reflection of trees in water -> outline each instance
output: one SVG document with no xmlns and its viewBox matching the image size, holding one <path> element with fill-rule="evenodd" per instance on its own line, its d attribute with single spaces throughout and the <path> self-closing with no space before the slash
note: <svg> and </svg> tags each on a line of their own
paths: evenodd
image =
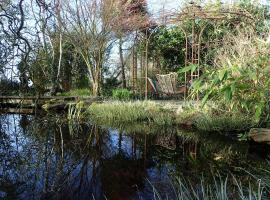
<svg viewBox="0 0 270 200">
<path fill-rule="evenodd" d="M 160 130 L 157 134 L 131 133 L 127 134 L 123 131 L 117 131 L 109 129 L 101 129 L 95 125 L 90 126 L 82 125 L 76 127 L 66 124 L 56 123 L 56 119 L 34 119 L 24 116 L 13 115 L 0 116 L 0 165 L 1 190 L 8 192 L 11 198 L 20 197 L 26 197 L 30 199 L 55 197 L 68 199 L 88 199 L 90 195 L 98 199 L 103 199 L 103 193 L 110 199 L 129 199 L 136 198 L 137 191 L 145 191 L 147 186 L 146 177 L 151 181 L 159 180 L 164 182 L 164 176 L 169 173 L 175 176 L 180 174 L 186 177 L 190 177 L 192 181 L 196 181 L 202 172 L 207 176 L 212 176 L 211 171 L 220 170 L 227 172 L 232 170 L 230 166 L 244 165 L 247 160 L 248 145 L 235 142 L 229 139 L 212 137 L 188 132 L 181 132 L 175 129 Z"/>
<path fill-rule="evenodd" d="M 51 191 L 57 191 L 57 187 L 58 183 L 63 184 L 62 180 L 74 169 L 80 160 L 71 154 L 67 152 L 63 155 L 58 151 L 59 149 L 57 138 L 58 134 L 56 127 L 52 126 L 39 126 L 27 127 L 32 131 L 36 133 L 32 135 L 23 126 L 19 126 L 18 121 L 22 125 L 26 121 L 27 121 L 25 117 L 19 118 L 17 116 L 15 120 L 13 116 L 8 116 L 5 118 L 1 118 L 0 152 L 1 166 L 1 188 L 10 195 L 14 196 L 18 195 L 22 196 L 26 195 L 33 198 L 38 198 L 43 192 L 48 193 Z M 12 187 L 15 191 L 9 191 Z"/>
<path fill-rule="evenodd" d="M 25 183 L 20 178 L 22 172 L 20 170 L 27 161 L 25 158 L 20 155 L 21 147 L 23 145 L 27 142 L 22 136 L 25 126 L 19 126 L 19 122 L 26 122 L 26 118 L 15 115 L 0 115 L 0 181 L 0 187 L 1 191 L 7 191 L 8 196 L 6 197 L 12 199 L 16 199 L 18 195 L 22 194 L 22 191 L 16 189 L 19 187 L 24 187 Z"/>
<path fill-rule="evenodd" d="M 1 143 L 6 143 L 1 146 L 1 159 L 3 163 L 2 167 L 6 169 L 10 172 L 9 177 L 19 174 L 12 180 L 15 195 L 26 196 L 33 199 L 37 198 L 64 197 L 68 194 L 72 198 L 79 198 L 88 197 L 94 195 L 97 199 L 101 199 L 104 192 L 100 189 L 106 189 L 106 182 L 100 178 L 100 174 L 106 166 L 107 162 L 113 161 L 114 159 L 118 160 L 118 158 L 125 154 L 121 149 L 121 141 L 124 137 L 119 137 L 119 148 L 117 153 L 112 152 L 113 148 L 111 144 L 110 132 L 102 130 L 95 126 L 87 127 L 81 127 L 80 132 L 70 135 L 69 127 L 66 125 L 59 125 L 45 120 L 40 123 L 35 122 L 22 129 L 18 122 L 15 126 L 14 131 L 8 128 L 1 132 Z M 20 141 L 16 147 L 12 146 L 13 142 L 10 137 L 14 134 L 20 135 Z M 135 161 L 136 157 L 130 158 L 128 153 L 126 157 L 122 157 L 121 162 L 129 161 L 131 159 Z M 27 120 L 24 116 L 20 124 L 26 124 Z M 7 177 L 2 184 L 10 184 Z M 7 119 L 9 123 L 13 123 L 13 119 Z M 20 191 L 24 191 L 24 193 L 19 194 Z M 11 191 L 4 190 L 9 193 Z M 136 152 L 135 148 L 133 151 Z"/>
<path fill-rule="evenodd" d="M 147 152 L 147 148 L 145 144 L 147 137 L 146 135 L 138 137 L 132 134 L 128 136 L 120 132 L 119 132 L 114 140 L 116 152 L 108 156 L 104 155 L 101 161 L 101 171 L 100 175 L 102 183 L 102 190 L 107 197 L 112 200 L 117 199 L 135 199 L 137 191 L 142 189 L 145 185 L 145 178 L 147 177 L 145 156 Z M 108 142 L 107 145 L 111 145 Z"/>
</svg>

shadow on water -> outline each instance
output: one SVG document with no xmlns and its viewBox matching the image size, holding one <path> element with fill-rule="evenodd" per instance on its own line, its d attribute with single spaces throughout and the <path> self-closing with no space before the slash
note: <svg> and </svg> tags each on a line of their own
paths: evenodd
<svg viewBox="0 0 270 200">
<path fill-rule="evenodd" d="M 24 115 L 0 115 L 0 198 L 11 199 L 110 199 L 153 199 L 153 186 L 170 199 L 174 199 L 174 194 L 169 177 L 185 176 L 192 182 L 200 181 L 200 176 L 204 175 L 206 182 L 213 174 L 217 173 L 226 176 L 229 172 L 244 180 L 248 179 L 246 173 L 239 169 L 241 167 L 248 171 L 267 166 L 266 160 L 250 153 L 250 145 L 246 143 L 241 143 L 225 137 L 184 131 L 173 128 L 162 129 L 148 128 L 144 125 L 124 128 L 117 129 L 103 128 L 93 125 L 71 125 L 55 118 L 36 118 Z"/>
</svg>

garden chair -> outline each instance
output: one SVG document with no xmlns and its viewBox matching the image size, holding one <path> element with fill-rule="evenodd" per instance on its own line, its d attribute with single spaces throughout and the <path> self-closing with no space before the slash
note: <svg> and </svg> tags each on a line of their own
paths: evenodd
<svg viewBox="0 0 270 200">
<path fill-rule="evenodd" d="M 177 84 L 177 73 L 172 73 L 163 75 L 158 74 L 156 75 L 157 81 L 151 80 L 153 79 L 148 78 L 148 80 L 152 88 L 156 94 L 164 94 L 170 96 L 181 94 L 183 94 L 187 91 L 187 87 L 183 85 L 183 86 L 178 87 Z"/>
</svg>

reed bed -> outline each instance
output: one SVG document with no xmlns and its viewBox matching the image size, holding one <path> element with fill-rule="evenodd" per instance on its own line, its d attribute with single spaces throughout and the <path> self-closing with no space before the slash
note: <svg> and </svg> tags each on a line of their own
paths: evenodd
<svg viewBox="0 0 270 200">
<path fill-rule="evenodd" d="M 169 126 L 173 125 L 174 121 L 174 114 L 172 111 L 163 108 L 157 104 L 153 102 L 147 101 L 138 101 L 134 102 L 110 102 L 99 104 L 97 103 L 93 104 L 87 109 L 87 113 L 91 120 L 92 120 L 96 123 L 101 124 L 117 125 L 139 123 L 137 122 L 148 124 L 152 124 L 164 126 Z"/>
</svg>

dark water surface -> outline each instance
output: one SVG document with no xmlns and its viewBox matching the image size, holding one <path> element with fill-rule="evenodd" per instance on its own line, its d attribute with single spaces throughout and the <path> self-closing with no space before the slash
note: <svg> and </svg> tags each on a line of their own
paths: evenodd
<svg viewBox="0 0 270 200">
<path fill-rule="evenodd" d="M 31 116 L 15 115 L 0 115 L 0 198 L 9 199 L 108 199 L 116 200 L 153 199 L 153 187 L 166 198 L 173 199 L 174 195 L 171 178 L 180 176 L 188 178 L 192 182 L 196 182 L 203 174 L 206 179 L 217 172 L 222 176 L 231 173 L 245 181 L 246 176 L 243 172 L 267 166 L 268 146 L 262 149 L 245 142 L 239 142 L 220 136 L 195 133 L 172 129 L 157 130 L 153 133 L 132 133 L 132 126 L 129 132 L 103 128 L 93 125 L 72 126 L 62 122 L 60 118 L 40 118 Z"/>
</svg>

